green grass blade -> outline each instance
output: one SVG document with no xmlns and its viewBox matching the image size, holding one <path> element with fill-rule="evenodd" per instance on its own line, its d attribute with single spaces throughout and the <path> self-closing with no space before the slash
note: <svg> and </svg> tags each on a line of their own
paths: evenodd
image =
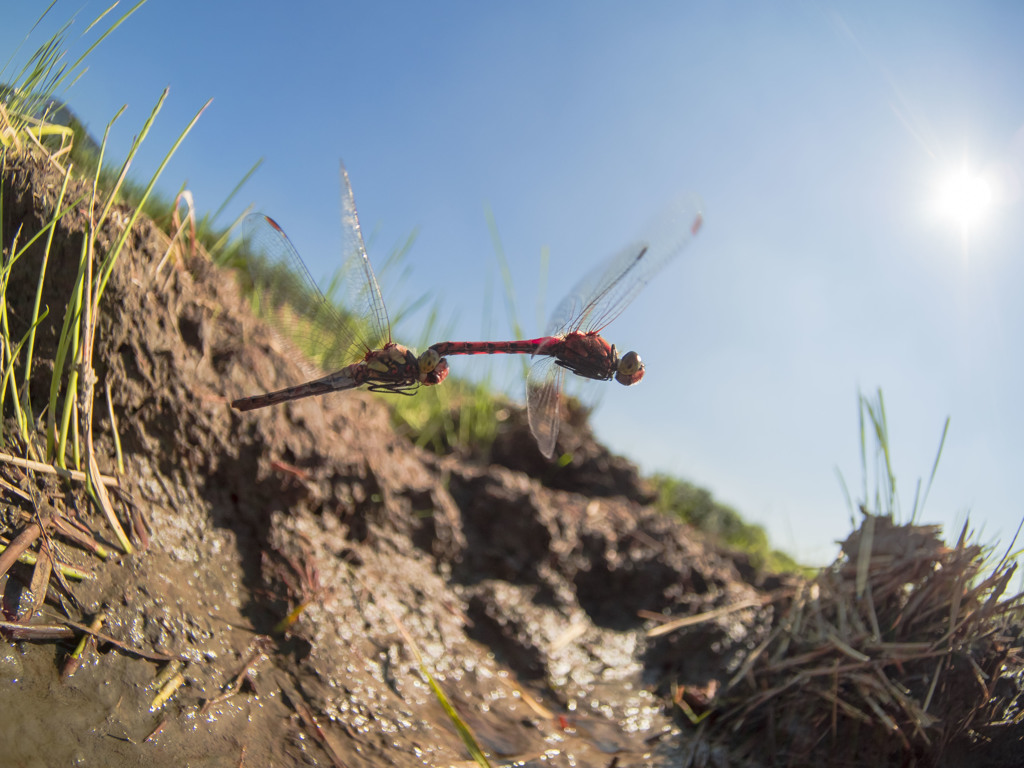
<svg viewBox="0 0 1024 768">
<path fill-rule="evenodd" d="M 422 674 L 426 679 L 438 701 L 453 724 L 456 730 L 474 761 L 482 768 L 490 768 L 490 764 L 475 738 L 472 732 L 456 711 L 441 687 L 430 673 L 421 659 L 419 665 Z"/>
<path fill-rule="evenodd" d="M 866 437 L 864 413 L 866 406 L 866 400 L 863 394 L 858 391 L 858 423 L 863 487 L 862 498 L 866 504 L 868 500 L 868 478 L 869 476 L 867 464 L 867 441 Z"/>
<path fill-rule="evenodd" d="M 162 107 L 169 93 L 169 89 L 165 89 L 144 124 L 140 133 L 136 136 L 118 175 L 117 179 L 112 186 L 103 209 L 95 223 L 95 229 L 101 229 L 117 199 L 118 193 L 126 178 L 131 165 Z M 124 230 L 111 252 L 117 251 L 132 228 L 129 224 Z M 141 210 L 141 204 L 137 204 L 133 213 L 136 217 Z M 124 107 L 115 116 L 115 120 L 122 114 Z"/>
<path fill-rule="evenodd" d="M 851 530 L 856 528 L 856 509 L 854 505 L 853 500 L 842 473 L 837 466 L 835 470 L 843 492 L 850 514 Z"/>
<path fill-rule="evenodd" d="M 52 241 L 52 236 L 58 222 L 83 199 L 79 197 L 63 208 L 59 207 L 53 217 L 32 237 L 20 246 L 12 245 L 10 258 L 5 263 L 0 281 L 0 333 L 4 340 L 4 347 L 8 354 L 14 354 L 14 348 L 10 341 L 10 331 L 6 309 L 6 298 L 10 272 L 16 262 L 27 252 L 29 248 L 45 236 L 48 243 Z M 23 412 L 28 407 L 18 395 L 15 379 L 11 378 L 10 383 L 12 395 L 17 404 L 19 424 L 27 419 Z M 39 316 L 39 303 L 37 295 L 37 303 L 29 333 L 33 339 Z M 28 376 L 26 373 L 24 390 L 27 394 L 28 386 Z M 0 412 L 2 412 L 4 394 L 0 394 Z M 61 202 L 65 192 L 62 188 Z M 45 247 L 48 255 L 49 244 Z"/>
<path fill-rule="evenodd" d="M 518 339 L 524 338 L 523 329 L 518 316 L 514 283 L 509 264 L 498 230 L 495 218 L 490 207 L 486 205 L 485 213 L 502 281 L 505 291 L 505 302 L 507 318 L 514 337 Z M 530 362 L 527 356 L 516 356 L 520 367 L 522 371 L 522 376 L 525 380 L 528 371 Z"/>
<path fill-rule="evenodd" d="M 24 38 L 14 49 L 8 60 L 0 70 L 0 82 L 7 80 L 5 74 L 7 70 L 11 65 L 20 50 L 22 45 L 31 37 L 31 35 L 49 12 L 56 4 L 57 0 L 51 0 L 49 5 L 38 18 Z M 9 82 L 14 83 L 18 82 L 18 78 L 12 78 Z"/>
<path fill-rule="evenodd" d="M 82 33 L 83 37 L 89 33 L 97 24 L 111 12 L 112 12 L 120 2 L 116 1 L 112 4 L 91 22 Z"/>
<path fill-rule="evenodd" d="M 59 466 L 66 467 L 67 445 L 69 430 L 73 428 L 73 454 L 75 467 L 81 469 L 77 422 L 71 422 L 76 409 L 78 394 L 78 365 L 72 366 L 69 371 L 59 430 L 54 422 L 62 377 L 66 360 L 78 361 L 81 350 L 82 326 L 85 320 L 84 308 L 91 230 L 83 240 L 76 282 L 66 310 L 58 346 L 50 392 L 50 403 L 47 433 L 47 454 L 50 460 L 56 460 Z M 89 207 L 91 221 L 93 218 L 105 153 L 111 128 L 126 109 L 123 105 L 107 123 L 96 160 Z"/>
<path fill-rule="evenodd" d="M 77 360 L 79 353 L 83 295 L 85 276 L 85 260 L 87 252 L 87 243 L 83 240 L 78 272 L 72 294 L 65 312 L 64 322 L 59 339 L 51 381 L 47 431 L 47 456 L 50 461 L 56 460 L 61 467 L 65 466 L 66 448 L 68 429 L 78 390 L 78 368 L 73 366 L 69 371 L 65 398 L 62 411 L 60 429 L 58 433 L 55 422 L 61 381 L 67 360 Z M 76 467 L 80 466 L 76 461 Z"/>
<path fill-rule="evenodd" d="M 914 516 L 922 513 L 938 468 L 945 442 L 947 437 L 950 424 L 950 417 L 947 415 L 937 451 L 929 477 L 919 509 L 915 504 Z"/>
<path fill-rule="evenodd" d="M 876 432 L 879 436 L 879 442 L 884 460 L 887 501 L 887 507 L 890 513 L 895 515 L 899 511 L 895 509 L 896 503 L 896 480 L 892 465 L 889 439 L 883 393 L 880 387 L 878 391 L 877 414 L 875 421 Z"/>
<path fill-rule="evenodd" d="M 149 0 L 139 0 L 132 8 L 127 11 L 102 34 L 74 63 L 71 67 L 72 71 L 78 68 L 99 44 L 104 40 Z M 99 21 L 115 8 L 118 3 L 115 2 L 96 18 L 93 23 L 88 26 L 83 35 L 88 33 Z"/>
<path fill-rule="evenodd" d="M 10 351 L 9 357 L 3 373 L 3 380 L 0 384 L 0 390 L 5 390 L 10 386 L 15 418 L 22 438 L 26 444 L 30 443 L 31 433 L 31 426 L 34 421 L 34 417 L 22 398 L 19 398 L 15 382 L 14 369 L 22 350 L 27 342 L 30 334 L 34 333 L 35 329 L 49 315 L 46 309 L 36 320 L 15 346 Z M 4 332 L 5 345 L 9 344 L 6 328 Z"/>
<path fill-rule="evenodd" d="M 436 698 L 446 713 L 473 759 L 482 768 L 490 768 L 490 764 L 475 738 L 472 732 L 456 711 L 450 700 L 428 670 L 422 655 L 416 643 L 404 625 L 390 609 L 384 606 L 384 611 L 389 615 L 415 657 L 421 673 L 429 684 Z"/>
<path fill-rule="evenodd" d="M 208 248 L 214 262 L 219 266 L 232 266 L 243 269 L 240 264 L 242 259 L 241 252 L 241 244 L 237 239 L 232 240 L 244 218 L 251 212 L 251 208 L 246 208 L 228 227 Z"/>
<path fill-rule="evenodd" d="M 108 280 L 118 256 L 141 213 L 141 207 L 148 198 L 167 165 L 176 152 L 212 101 L 212 98 L 204 104 L 181 133 L 161 162 L 146 188 L 138 207 L 134 209 L 130 218 L 122 233 L 101 266 L 98 284 L 98 289 L 92 300 L 93 306 L 97 308 Z M 140 136 L 139 143 L 144 138 L 164 101 L 167 95 L 167 90 L 165 90 L 144 128 L 144 132 Z"/>
<path fill-rule="evenodd" d="M 33 329 L 29 335 L 24 370 L 23 387 L 27 399 L 33 363 L 35 340 L 35 329 L 41 305 L 46 274 L 56 228 L 57 218 L 48 228 L 49 230 L 43 252 L 32 313 L 30 321 Z M 69 165 L 65 172 L 62 186 L 57 201 L 56 208 L 60 212 L 71 176 L 72 166 Z"/>
<path fill-rule="evenodd" d="M 243 176 L 216 210 L 211 217 L 203 216 L 200 222 L 198 237 L 205 243 L 210 231 L 210 225 L 217 220 L 228 206 L 263 163 L 264 159 L 260 158 Z M 211 254 L 216 254 L 224 245 L 233 228 L 229 228 L 220 238 L 211 244 L 206 243 Z"/>
<path fill-rule="evenodd" d="M 516 311 L 515 290 L 510 267 L 500 236 L 493 213 L 489 206 L 485 206 L 485 215 L 499 267 L 500 273 L 505 290 L 506 310 L 510 326 L 516 338 L 523 338 L 523 330 Z"/>
<path fill-rule="evenodd" d="M 85 73 L 84 63 L 94 49 L 148 0 L 140 0 L 137 4 L 124 14 L 100 35 L 73 64 L 62 63 L 67 56 L 65 45 L 72 21 L 68 21 L 32 54 L 29 59 L 10 81 L 11 85 L 2 89 L 6 102 L 6 113 L 15 133 L 14 138 L 3 137 L 4 143 L 18 143 L 17 136 L 28 124 L 47 120 L 53 96 L 61 88 L 69 88 Z M 83 36 L 91 32 L 101 20 L 117 6 L 115 2 L 92 21 L 87 27 Z M 26 41 L 53 7 L 54 0 L 37 20 L 26 37 Z M 20 44 L 1 71 L 6 72 L 20 48 Z"/>
</svg>

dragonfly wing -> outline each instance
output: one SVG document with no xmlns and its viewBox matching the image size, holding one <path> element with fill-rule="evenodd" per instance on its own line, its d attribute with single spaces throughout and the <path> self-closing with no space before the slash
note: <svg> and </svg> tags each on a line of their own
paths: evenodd
<svg viewBox="0 0 1024 768">
<path fill-rule="evenodd" d="M 537 441 L 541 454 L 550 459 L 554 452 L 559 426 L 560 415 L 559 410 L 560 393 L 564 369 L 556 364 L 555 358 L 545 357 L 532 364 L 527 379 L 527 410 L 530 429 Z"/>
<path fill-rule="evenodd" d="M 546 333 L 555 335 L 569 331 L 599 331 L 615 319 L 632 301 L 643 287 L 680 252 L 698 232 L 703 221 L 702 204 L 696 196 L 686 195 L 676 199 L 646 227 L 643 237 L 620 251 L 586 275 L 555 310 Z"/>
<path fill-rule="evenodd" d="M 365 327 L 363 334 L 367 349 L 379 349 L 391 340 L 389 319 L 383 299 L 365 247 L 353 194 L 347 171 L 343 163 L 340 168 L 341 184 L 341 207 L 343 242 L 343 268 L 336 285 L 344 286 L 344 304 Z"/>
<path fill-rule="evenodd" d="M 641 242 L 631 244 L 592 270 L 577 282 L 557 306 L 549 319 L 545 334 L 555 336 L 582 329 L 589 330 L 591 325 L 590 319 L 596 309 L 600 309 L 598 299 L 607 294 L 610 287 L 625 274 L 636 261 L 637 254 L 643 251 L 645 244 Z"/>
<path fill-rule="evenodd" d="M 248 265 L 258 309 L 266 321 L 271 324 L 286 343 L 296 348 L 295 359 L 302 365 L 304 356 L 326 367 L 339 368 L 353 361 L 353 347 L 362 356 L 355 326 L 344 321 L 339 313 L 320 290 L 292 243 L 278 223 L 264 214 L 252 213 L 243 220 L 241 229 Z M 306 374 L 312 376 L 315 368 L 306 364 Z"/>
</svg>

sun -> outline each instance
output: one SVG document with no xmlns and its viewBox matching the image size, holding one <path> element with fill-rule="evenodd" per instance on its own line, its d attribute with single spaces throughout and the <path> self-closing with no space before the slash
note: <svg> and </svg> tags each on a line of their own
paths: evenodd
<svg viewBox="0 0 1024 768">
<path fill-rule="evenodd" d="M 955 225 L 963 231 L 975 228 L 985 217 L 993 206 L 993 187 L 983 175 L 970 170 L 966 165 L 948 174 L 939 185 L 935 201 L 935 210 L 939 217 Z"/>
</svg>

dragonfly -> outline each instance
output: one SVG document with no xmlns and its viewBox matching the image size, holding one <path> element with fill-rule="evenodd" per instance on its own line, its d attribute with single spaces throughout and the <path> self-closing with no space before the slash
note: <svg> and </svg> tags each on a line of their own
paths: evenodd
<svg viewBox="0 0 1024 768">
<path fill-rule="evenodd" d="M 448 364 L 432 349 L 417 357 L 409 348 L 393 342 L 388 314 L 365 248 L 348 173 L 342 163 L 341 170 L 345 266 L 340 284 L 346 290 L 340 308 L 324 295 L 280 225 L 270 217 L 259 213 L 249 214 L 242 222 L 243 237 L 249 248 L 254 283 L 269 282 L 264 295 L 275 306 L 270 314 L 282 335 L 326 359 L 353 360 L 350 364 L 330 374 L 287 388 L 234 400 L 230 406 L 240 411 L 248 411 L 302 398 L 365 386 L 372 391 L 411 395 L 420 387 L 440 384 L 448 375 Z"/>
<path fill-rule="evenodd" d="M 700 230 L 703 218 L 699 200 L 689 195 L 674 200 L 649 226 L 647 236 L 627 246 L 584 276 L 554 310 L 543 336 L 528 340 L 468 342 L 449 341 L 430 345 L 440 359 L 455 355 L 494 354 L 527 354 L 538 358 L 530 367 L 527 377 L 527 411 L 529 424 L 541 454 L 550 459 L 553 455 L 559 428 L 560 397 L 565 371 L 590 379 L 606 381 L 613 379 L 625 386 L 635 385 L 644 377 L 645 367 L 638 353 L 631 351 L 621 354 L 600 333 L 622 313 L 646 284 L 676 256 Z"/>
</svg>

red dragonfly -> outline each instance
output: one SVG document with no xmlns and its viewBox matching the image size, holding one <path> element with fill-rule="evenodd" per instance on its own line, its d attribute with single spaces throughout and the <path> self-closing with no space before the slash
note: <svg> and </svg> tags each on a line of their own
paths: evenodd
<svg viewBox="0 0 1024 768">
<path fill-rule="evenodd" d="M 274 306 L 271 316 L 285 338 L 297 341 L 304 351 L 329 359 L 350 360 L 354 362 L 331 374 L 288 388 L 235 400 L 231 404 L 236 410 L 247 411 L 293 400 L 366 385 L 372 391 L 412 394 L 420 385 L 429 386 L 440 384 L 448 375 L 448 364 L 433 350 L 428 350 L 418 357 L 407 348 L 392 341 L 388 315 L 364 245 L 353 195 L 346 168 L 342 164 L 342 216 L 346 262 L 342 276 L 345 293 L 342 312 L 320 290 L 293 245 L 277 222 L 262 214 L 250 214 L 243 222 L 243 234 L 249 250 L 255 283 L 260 275 L 271 280 L 264 294 Z"/>
<path fill-rule="evenodd" d="M 585 276 L 556 308 L 550 319 L 544 336 L 527 340 L 487 342 L 440 342 L 429 347 L 441 358 L 452 355 L 491 354 L 527 354 L 541 358 L 531 366 L 527 380 L 527 404 L 528 420 L 541 452 L 546 458 L 552 458 L 558 433 L 560 394 L 565 370 L 595 380 L 615 380 L 627 387 L 637 383 L 644 377 L 645 369 L 639 355 L 632 351 L 620 356 L 616 348 L 600 335 L 604 328 L 620 315 L 646 284 L 698 233 L 703 221 L 699 200 L 685 196 L 676 201 L 657 218 L 645 238 L 627 247 Z"/>
</svg>

